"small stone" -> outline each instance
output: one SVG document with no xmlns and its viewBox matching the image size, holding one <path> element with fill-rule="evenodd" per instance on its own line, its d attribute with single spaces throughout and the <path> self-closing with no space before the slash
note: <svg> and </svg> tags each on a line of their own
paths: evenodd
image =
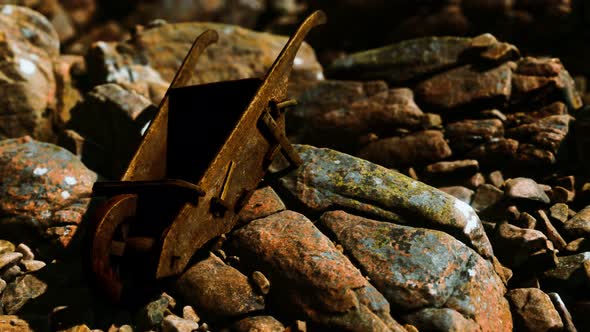
<svg viewBox="0 0 590 332">
<path fill-rule="evenodd" d="M 501 201 L 504 196 L 504 192 L 496 187 L 490 184 L 481 184 L 477 189 L 473 198 L 473 201 L 471 205 L 478 213 L 492 207 Z"/>
<path fill-rule="evenodd" d="M 575 192 L 566 190 L 565 188 L 558 186 L 554 186 L 556 187 L 550 188 L 549 190 L 545 190 L 552 203 L 566 203 L 571 202 L 574 200 L 575 196 Z"/>
<path fill-rule="evenodd" d="M 550 199 L 547 195 L 537 183 L 533 179 L 519 177 L 519 178 L 510 179 L 505 182 L 506 189 L 505 192 L 508 198 L 523 200 L 541 202 L 546 204 L 550 203 Z"/>
<path fill-rule="evenodd" d="M 184 319 L 174 315 L 168 315 L 163 319 L 162 324 L 162 332 L 193 332 L 199 328 L 199 324 L 191 320 Z"/>
<path fill-rule="evenodd" d="M 535 219 L 530 213 L 524 212 L 519 215 L 518 221 L 513 224 L 517 225 L 519 227 L 532 230 L 536 229 L 537 221 L 536 217 Z"/>
<path fill-rule="evenodd" d="M 295 323 L 295 331 L 298 332 L 307 332 L 307 325 L 306 321 L 297 320 Z"/>
<path fill-rule="evenodd" d="M 33 260 L 35 256 L 33 252 L 26 244 L 22 243 L 16 247 L 15 251 L 18 252 L 22 253 L 23 255 L 22 259 L 25 260 Z"/>
<path fill-rule="evenodd" d="M 202 323 L 197 330 L 199 332 L 207 332 L 209 329 L 209 327 L 207 323 Z"/>
<path fill-rule="evenodd" d="M 271 316 L 254 316 L 245 318 L 237 322 L 232 325 L 232 332 L 252 332 L 256 331 L 265 332 L 284 332 L 285 328 L 283 324 L 273 317 Z"/>
<path fill-rule="evenodd" d="M 4 280 L 0 278 L 0 295 L 3 292 L 7 285 L 6 281 L 4 281 Z"/>
<path fill-rule="evenodd" d="M 275 213 L 285 210 L 286 208 L 283 202 L 273 189 L 269 186 L 255 190 L 239 213 L 240 222 L 243 223 L 260 218 L 263 218 Z"/>
<path fill-rule="evenodd" d="M 445 136 L 449 139 L 451 148 L 457 152 L 466 152 L 471 150 L 482 144 L 491 142 L 504 135 L 504 126 L 501 120 L 495 119 L 486 119 L 472 120 L 468 119 L 450 123 L 445 126 Z"/>
<path fill-rule="evenodd" d="M 565 249 L 565 250 L 569 252 L 576 253 L 584 251 L 590 251 L 590 239 L 586 238 L 579 238 L 577 239 L 572 241 L 568 243 Z"/>
<path fill-rule="evenodd" d="M 590 236 L 590 205 L 580 211 L 573 217 L 564 223 L 564 230 L 566 234 L 574 238 L 581 237 L 586 237 Z"/>
<path fill-rule="evenodd" d="M 553 256 L 549 246 L 550 243 L 547 238 L 542 232 L 532 229 L 523 229 L 507 223 L 501 223 L 496 228 L 496 232 L 492 238 L 492 242 L 496 255 L 502 264 L 510 268 L 515 268 L 523 265 L 534 255 L 541 255 L 536 258 L 541 258 L 545 255 Z M 543 266 L 539 266 L 540 270 L 545 270 L 551 267 Z M 541 253 L 542 250 L 548 250 L 544 253 Z"/>
<path fill-rule="evenodd" d="M 455 161 L 443 161 L 431 164 L 426 167 L 424 172 L 427 177 L 442 176 L 465 175 L 472 175 L 479 170 L 479 165 L 477 160 L 459 160 Z"/>
<path fill-rule="evenodd" d="M 59 331 L 61 332 L 92 332 L 92 331 L 87 325 L 83 324 L 84 325 L 78 325 L 62 330 Z"/>
<path fill-rule="evenodd" d="M 160 297 L 152 301 L 140 309 L 136 316 L 137 327 L 141 330 L 148 330 L 153 328 L 161 324 L 164 318 L 166 312 L 170 304 L 169 299 L 162 295 Z"/>
<path fill-rule="evenodd" d="M 1 276 L 1 278 L 9 282 L 13 281 L 13 280 L 22 275 L 24 274 L 18 265 L 14 265 L 9 268 L 4 270 Z"/>
<path fill-rule="evenodd" d="M 21 263 L 25 269 L 26 272 L 34 272 L 39 270 L 45 267 L 46 263 L 42 261 L 36 260 L 23 260 Z"/>
<path fill-rule="evenodd" d="M 467 204 L 471 204 L 472 198 L 474 194 L 474 191 L 465 187 L 461 186 L 451 186 L 449 187 L 442 187 L 438 188 L 438 189 L 451 195 L 466 203 Z"/>
<path fill-rule="evenodd" d="M 584 263 L 590 260 L 590 252 L 585 252 L 574 255 L 566 256 L 561 256 L 556 267 L 543 273 L 543 282 L 546 287 L 555 287 L 556 290 L 561 290 L 571 292 L 586 292 L 590 286 L 590 276 L 584 272 Z"/>
<path fill-rule="evenodd" d="M 555 308 L 559 314 L 563 323 L 563 328 L 564 326 L 563 332 L 578 332 L 573 322 L 572 316 L 562 300 L 558 293 L 553 292 L 548 294 Z"/>
<path fill-rule="evenodd" d="M 11 243 L 11 242 L 4 240 L 0 240 L 0 255 L 2 255 L 6 253 L 9 253 L 14 252 L 15 248 L 14 244 Z"/>
<path fill-rule="evenodd" d="M 566 242 L 553 225 L 543 210 L 538 210 L 537 212 L 541 219 L 543 224 L 542 228 L 544 232 L 547 236 L 550 241 L 552 241 L 555 248 L 561 251 L 564 250 L 567 245 Z"/>
<path fill-rule="evenodd" d="M 181 275 L 175 283 L 175 287 L 186 302 L 195 308 L 198 312 L 208 316 L 226 320 L 239 316 L 264 309 L 265 305 L 264 297 L 256 293 L 246 276 L 236 269 L 226 264 L 211 252 L 209 257 L 194 265 Z"/>
<path fill-rule="evenodd" d="M 485 183 L 485 179 L 483 175 L 483 174 L 478 172 L 469 178 L 465 181 L 464 186 L 475 190 Z"/>
<path fill-rule="evenodd" d="M 433 130 L 428 130 L 413 133 L 403 137 L 392 137 L 377 140 L 368 144 L 360 150 L 359 155 L 362 158 L 384 166 L 393 168 L 410 165 L 421 164 L 438 161 L 451 156 L 452 152 L 445 139 L 441 131 Z"/>
<path fill-rule="evenodd" d="M 539 289 L 533 288 L 520 288 L 511 290 L 505 295 L 510 303 L 512 310 L 515 327 L 518 331 L 526 331 L 530 332 L 560 330 L 564 327 L 559 314 L 553 305 L 549 296 Z"/>
<path fill-rule="evenodd" d="M 4 313 L 13 314 L 19 311 L 27 302 L 40 296 L 46 292 L 47 288 L 47 284 L 32 275 L 28 274 L 18 278 L 15 282 L 10 283 L 3 292 L 0 301 L 3 306 Z"/>
<path fill-rule="evenodd" d="M 26 321 L 22 319 L 17 316 L 11 315 L 0 315 L 0 331 L 15 332 L 24 332 L 33 331 Z"/>
<path fill-rule="evenodd" d="M 252 279 L 254 283 L 258 288 L 258 289 L 263 295 L 267 295 L 270 290 L 270 284 L 269 280 L 265 277 L 263 273 L 259 271 L 254 271 L 252 274 Z"/>
<path fill-rule="evenodd" d="M 513 222 L 518 220 L 520 218 L 520 214 L 521 214 L 517 206 L 513 205 L 510 205 L 506 210 L 507 217 L 509 221 Z"/>
<path fill-rule="evenodd" d="M 501 171 L 497 170 L 490 173 L 488 177 L 490 183 L 498 188 L 502 188 L 504 184 L 504 179 L 503 175 Z"/>
<path fill-rule="evenodd" d="M 193 308 L 192 306 L 188 306 L 188 305 L 183 307 L 183 318 L 186 319 L 191 320 L 197 323 L 200 321 L 200 318 Z"/>
<path fill-rule="evenodd" d="M 9 252 L 11 253 L 7 253 L 0 255 L 0 269 L 3 269 L 17 263 L 22 259 L 23 255 L 22 253 L 16 252 Z"/>
<path fill-rule="evenodd" d="M 550 208 L 550 217 L 554 220 L 558 221 L 562 224 L 563 224 L 567 221 L 568 217 L 569 210 L 568 205 L 567 205 L 563 203 L 557 203 Z"/>
</svg>

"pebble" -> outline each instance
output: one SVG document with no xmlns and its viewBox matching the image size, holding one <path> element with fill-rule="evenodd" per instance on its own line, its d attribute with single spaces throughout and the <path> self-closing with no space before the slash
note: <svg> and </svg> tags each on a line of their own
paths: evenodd
<svg viewBox="0 0 590 332">
<path fill-rule="evenodd" d="M 0 240 L 0 255 L 7 253 L 13 252 L 15 250 L 15 246 L 11 242 L 4 240 Z"/>
<path fill-rule="evenodd" d="M 268 294 L 268 293 L 270 289 L 270 283 L 269 281 L 263 273 L 259 271 L 254 271 L 252 274 L 252 279 L 255 284 L 258 288 L 259 291 L 264 295 Z"/>
<path fill-rule="evenodd" d="M 22 259 L 25 260 L 34 260 L 35 256 L 33 252 L 30 247 L 23 243 L 21 243 L 16 247 L 15 251 L 20 253 L 23 255 Z"/>
<path fill-rule="evenodd" d="M 0 255 L 0 269 L 3 269 L 11 265 L 13 265 L 17 263 L 22 259 L 23 255 L 22 253 L 16 252 L 9 252 L 11 253 L 7 253 Z"/>
<path fill-rule="evenodd" d="M 45 267 L 46 263 L 42 261 L 36 260 L 23 260 L 21 263 L 27 272 L 34 272 L 39 270 Z"/>
<path fill-rule="evenodd" d="M 183 307 L 183 318 L 186 319 L 191 320 L 197 323 L 200 321 L 200 318 L 193 308 L 192 306 L 188 306 L 188 305 Z"/>
</svg>

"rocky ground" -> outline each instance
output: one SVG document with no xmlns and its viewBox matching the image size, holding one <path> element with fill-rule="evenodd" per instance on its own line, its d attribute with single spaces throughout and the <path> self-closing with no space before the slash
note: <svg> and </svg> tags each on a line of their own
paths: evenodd
<svg viewBox="0 0 590 332">
<path fill-rule="evenodd" d="M 590 116 L 584 104 L 584 47 L 572 54 L 560 46 L 578 39 L 562 38 L 587 19 L 584 1 L 470 1 L 369 1 L 321 2 L 331 22 L 314 33 L 298 54 L 288 90 L 301 103 L 288 115 L 287 130 L 304 162 L 296 171 L 283 172 L 279 159 L 240 214 L 239 227 L 208 244 L 182 275 L 166 284 L 159 294 L 134 306 L 113 306 L 93 287 L 88 269 L 87 244 L 89 220 L 97 203 L 89 198 L 95 180 L 120 178 L 149 121 L 196 35 L 210 27 L 220 32 L 220 41 L 203 53 L 192 84 L 263 76 L 286 41 L 286 37 L 250 29 L 286 32 L 317 4 L 289 1 L 43 1 L 0 1 L 0 98 L 3 102 L 0 136 L 0 331 L 389 331 L 590 331 L 590 160 L 587 149 Z M 500 29 L 484 18 L 488 13 L 512 23 L 512 29 Z M 349 34 L 347 21 L 354 14 L 363 28 Z M 187 153 L 198 153 L 201 142 L 191 142 Z M 540 21 L 548 17 L 556 20 L 552 30 Z M 458 37 L 427 37 L 444 32 Z M 524 38 L 538 32 L 541 41 Z M 400 19 L 391 20 L 392 7 Z"/>
</svg>

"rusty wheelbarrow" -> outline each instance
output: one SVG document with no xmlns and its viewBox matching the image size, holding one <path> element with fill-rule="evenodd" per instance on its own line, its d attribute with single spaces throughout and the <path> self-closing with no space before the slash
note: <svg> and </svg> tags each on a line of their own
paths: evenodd
<svg viewBox="0 0 590 332">
<path fill-rule="evenodd" d="M 93 195 L 111 197 L 97 212 L 91 240 L 91 265 L 98 286 L 113 301 L 144 291 L 159 280 L 182 273 L 193 255 L 209 241 L 231 230 L 236 224 L 239 211 L 262 180 L 270 163 L 280 151 L 294 167 L 301 162 L 299 157 L 285 136 L 283 111 L 294 104 L 286 99 L 288 79 L 295 56 L 308 32 L 315 26 L 325 22 L 325 15 L 319 11 L 309 16 L 290 39 L 263 79 L 255 78 L 191 86 L 184 86 L 189 82 L 198 57 L 207 46 L 217 41 L 217 33 L 209 29 L 197 38 L 173 81 L 141 143 L 120 181 L 98 182 L 94 185 Z"/>
</svg>

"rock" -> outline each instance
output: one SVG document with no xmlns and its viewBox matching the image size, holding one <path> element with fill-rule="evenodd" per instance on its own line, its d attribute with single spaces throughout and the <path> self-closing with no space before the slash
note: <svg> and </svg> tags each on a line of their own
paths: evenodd
<svg viewBox="0 0 590 332">
<path fill-rule="evenodd" d="M 4 291 L 7 285 L 6 281 L 0 278 L 0 294 Z"/>
<path fill-rule="evenodd" d="M 360 150 L 359 157 L 369 160 L 384 166 L 393 168 L 403 166 L 424 164 L 442 160 L 452 155 L 452 152 L 444 138 L 442 132 L 435 130 L 419 131 L 403 137 L 393 137 L 380 139 L 368 144 Z"/>
<path fill-rule="evenodd" d="M 566 251 L 574 253 L 578 253 L 584 251 L 590 251 L 590 239 L 584 238 L 579 238 L 570 242 L 569 242 L 565 249 Z"/>
<path fill-rule="evenodd" d="M 372 215 L 379 219 L 391 220 L 397 222 L 446 231 L 476 250 L 482 256 L 488 258 L 494 255 L 480 220 L 470 206 L 459 200 L 443 192 L 396 172 L 352 156 L 331 150 L 302 145 L 294 145 L 304 163 L 296 170 L 281 178 L 279 183 L 298 200 L 300 204 L 317 213 L 325 212 L 336 207 L 349 209 L 364 215 Z"/>
<path fill-rule="evenodd" d="M 176 282 L 175 286 L 181 296 L 200 313 L 212 319 L 226 320 L 253 312 L 263 310 L 265 306 L 264 297 L 257 294 L 255 290 L 250 284 L 247 277 L 234 268 L 226 264 L 213 253 L 208 258 L 199 262 L 186 271 Z"/>
<path fill-rule="evenodd" d="M 504 133 L 504 127 L 502 121 L 495 119 L 483 119 L 479 120 L 463 120 L 447 124 L 445 128 L 445 135 L 450 140 L 450 144 L 453 150 L 460 152 L 466 152 L 471 150 L 482 144 L 490 142 L 494 142 L 496 138 L 502 137 Z"/>
<path fill-rule="evenodd" d="M 0 58 L 2 77 L 0 81 L 0 98 L 5 103 L 1 114 L 3 119 L 0 131 L 0 138 L 9 138 L 30 135 L 40 140 L 46 141 L 54 139 L 51 114 L 54 107 L 54 101 L 56 91 L 52 60 L 59 52 L 59 40 L 53 26 L 41 14 L 24 7 L 3 4 L 0 8 L 0 49 L 2 54 Z"/>
<path fill-rule="evenodd" d="M 61 332 L 92 332 L 88 326 L 84 324 L 80 325 L 78 325 L 62 330 L 59 331 Z"/>
<path fill-rule="evenodd" d="M 73 155 L 67 151 L 51 144 L 38 142 L 28 137 L 0 141 L 0 175 L 4 180 L 0 189 L 0 194 L 3 198 L 0 202 L 0 209 L 2 216 L 0 224 L 3 229 L 14 233 L 21 238 L 25 236 L 24 232 L 31 229 L 38 235 L 44 234 L 58 241 L 61 246 L 68 246 L 86 210 L 93 183 L 96 179 L 96 174 L 88 169 Z"/>
<path fill-rule="evenodd" d="M 533 123 L 525 124 L 506 130 L 506 137 L 512 138 L 524 143 L 529 143 L 535 146 L 546 150 L 554 154 L 556 154 L 564 141 L 569 131 L 570 122 L 572 122 L 573 116 L 567 115 L 557 115 L 545 117 L 534 122 Z"/>
<path fill-rule="evenodd" d="M 458 160 L 454 161 L 443 161 L 434 163 L 427 166 L 424 171 L 424 175 L 427 177 L 448 176 L 474 175 L 479 169 L 479 163 L 475 160 Z"/>
<path fill-rule="evenodd" d="M 20 253 L 23 255 L 22 258 L 24 260 L 32 260 L 36 257 L 35 256 L 32 250 L 26 244 L 22 243 L 21 243 L 16 247 L 15 251 Z"/>
<path fill-rule="evenodd" d="M 33 331 L 27 322 L 17 316 L 13 315 L 0 315 L 0 330 L 4 331 L 25 332 L 29 331 Z"/>
<path fill-rule="evenodd" d="M 563 203 L 558 203 L 553 205 L 550 209 L 550 217 L 554 220 L 558 221 L 560 224 L 564 224 L 568 219 L 569 209 L 568 205 Z"/>
<path fill-rule="evenodd" d="M 413 313 L 404 316 L 404 319 L 411 323 L 411 324 L 417 328 L 416 331 L 424 330 L 429 331 L 472 331 L 481 330 L 480 326 L 472 320 L 466 318 L 455 310 L 448 308 L 423 308 L 425 309 L 420 309 Z"/>
<path fill-rule="evenodd" d="M 286 208 L 283 202 L 273 189 L 269 186 L 255 190 L 244 206 L 239 212 L 240 223 L 245 223 L 256 219 L 263 218 L 275 213 L 285 210 Z"/>
<path fill-rule="evenodd" d="M 590 287 L 590 274 L 585 269 L 584 264 L 590 260 L 590 252 L 586 252 L 573 255 L 559 257 L 559 261 L 556 268 L 546 271 L 543 275 L 543 281 L 547 289 L 568 291 L 576 293 L 577 292 L 587 292 Z"/>
<path fill-rule="evenodd" d="M 543 271 L 552 268 L 555 264 L 554 259 L 555 255 L 546 236 L 542 232 L 532 229 L 523 229 L 507 223 L 502 223 L 496 226 L 496 231 L 492 239 L 492 243 L 497 257 L 502 263 L 510 268 L 516 268 L 521 267 L 529 260 L 532 255 L 542 252 L 542 256 L 547 259 L 541 263 L 546 263 L 533 267 L 539 271 Z"/>
<path fill-rule="evenodd" d="M 578 332 L 573 322 L 572 316 L 562 300 L 558 293 L 548 293 L 548 294 L 556 310 L 559 314 L 564 327 L 563 332 Z"/>
<path fill-rule="evenodd" d="M 472 198 L 474 194 L 474 191 L 465 187 L 461 186 L 452 186 L 448 187 L 439 187 L 438 189 L 446 193 L 451 195 L 467 204 L 471 204 Z"/>
<path fill-rule="evenodd" d="M 233 332 L 249 332 L 253 331 L 266 332 L 281 332 L 285 331 L 284 325 L 273 317 L 271 316 L 254 316 L 245 318 L 233 324 L 231 328 Z"/>
<path fill-rule="evenodd" d="M 548 238 L 553 244 L 557 250 L 562 251 L 566 248 L 567 244 L 566 242 L 553 225 L 543 210 L 538 210 L 537 213 L 542 221 L 542 225 L 541 228 Z"/>
<path fill-rule="evenodd" d="M 46 263 L 42 261 L 36 260 L 23 260 L 21 263 L 23 267 L 24 267 L 26 272 L 34 272 L 39 270 L 45 267 Z"/>
<path fill-rule="evenodd" d="M 529 229 L 533 230 L 537 228 L 537 219 L 528 213 L 527 212 L 523 212 L 517 217 L 519 218 L 512 223 L 521 228 Z"/>
<path fill-rule="evenodd" d="M 192 84 L 196 84 L 263 76 L 274 61 L 287 41 L 287 38 L 266 33 L 256 32 L 232 25 L 213 23 L 179 23 L 177 24 L 165 24 L 157 27 L 144 29 L 128 41 L 117 43 L 99 42 L 93 45 L 86 57 L 92 84 L 109 83 L 123 83 L 132 84 L 137 81 L 147 85 L 147 90 L 159 89 L 163 85 L 167 87 L 189 50 L 195 38 L 209 28 L 220 32 L 219 42 L 209 47 L 199 59 Z M 313 81 L 323 79 L 322 69 L 311 47 L 304 43 L 299 51 L 290 82 L 294 85 L 299 81 Z M 157 96 L 150 94 L 151 99 L 156 103 L 163 95 Z"/>
<path fill-rule="evenodd" d="M 496 205 L 502 200 L 504 196 L 504 192 L 496 187 L 490 184 L 483 184 L 478 187 L 473 198 L 473 202 L 471 204 L 475 211 L 479 212 L 484 211 Z"/>
<path fill-rule="evenodd" d="M 385 80 L 394 85 L 401 85 L 409 81 L 414 81 L 424 77 L 458 65 L 477 58 L 477 53 L 485 51 L 498 43 L 493 36 L 487 34 L 473 38 L 447 37 L 430 37 L 408 40 L 395 44 L 376 49 L 355 53 L 337 60 L 328 68 L 327 72 L 330 77 L 347 79 L 370 80 Z M 402 6 L 408 6 L 405 2 Z"/>
<path fill-rule="evenodd" d="M 83 73 L 80 72 L 85 70 L 84 58 L 80 56 L 70 55 L 61 55 L 53 62 L 54 68 L 54 75 L 56 84 L 55 117 L 54 122 L 58 128 L 63 128 L 70 119 L 71 117 L 71 111 L 77 103 L 81 101 L 83 97 L 78 88 L 77 76 Z"/>
<path fill-rule="evenodd" d="M 1 275 L 0 277 L 6 281 L 8 282 L 12 282 L 14 280 L 18 277 L 24 274 L 18 265 L 14 265 L 4 270 L 3 270 Z"/>
<path fill-rule="evenodd" d="M 200 321 L 200 318 L 191 306 L 184 306 L 183 309 L 183 318 L 186 319 L 191 320 L 197 323 Z"/>
<path fill-rule="evenodd" d="M 553 305 L 549 296 L 539 289 L 533 288 L 521 288 L 511 290 L 505 295 L 510 303 L 514 319 L 514 327 L 520 331 L 549 331 L 560 330 L 564 327 L 559 314 Z"/>
<path fill-rule="evenodd" d="M 73 130 L 85 138 L 82 148 L 82 159 L 84 163 L 101 174 L 114 179 L 120 178 L 123 173 L 141 141 L 144 130 L 150 120 L 149 113 L 155 113 L 151 101 L 141 95 L 127 90 L 116 84 L 106 84 L 97 86 L 85 96 L 84 102 L 76 106 L 71 112 L 71 118 L 66 127 Z"/>
<path fill-rule="evenodd" d="M 319 222 L 323 227 L 327 228 L 360 265 L 370 278 L 375 287 L 380 290 L 391 304 L 394 311 L 405 312 L 425 308 L 447 308 L 464 319 L 450 319 L 454 324 L 498 331 L 511 330 L 511 321 L 508 306 L 503 297 L 505 290 L 501 280 L 496 274 L 492 265 L 463 244 L 445 233 L 419 228 L 414 228 L 376 221 L 352 215 L 342 211 L 323 213 Z M 427 327 L 416 319 L 409 322 L 421 330 Z M 446 313 L 439 313 L 444 317 L 451 317 L 455 315 Z M 484 294 L 487 302 L 480 302 Z M 417 316 L 424 317 L 424 313 Z"/>
<path fill-rule="evenodd" d="M 588 237 L 590 234 L 590 205 L 581 210 L 573 217 L 565 222 L 563 228 L 567 235 L 574 238 L 579 237 Z"/>
<path fill-rule="evenodd" d="M 15 282 L 10 283 L 2 294 L 0 303 L 2 303 L 4 313 L 11 315 L 16 313 L 27 303 L 45 293 L 47 289 L 47 284 L 32 275 L 28 274 L 18 278 Z"/>
<path fill-rule="evenodd" d="M 270 283 L 266 277 L 265 278 L 264 274 L 259 271 L 254 271 L 252 274 L 252 279 L 253 283 L 257 286 L 260 293 L 264 295 L 268 294 L 270 290 Z"/>
<path fill-rule="evenodd" d="M 480 164 L 490 167 L 505 167 L 508 163 L 508 165 L 517 159 L 517 155 L 519 150 L 519 142 L 513 139 L 498 138 L 494 138 L 488 142 L 478 146 L 467 152 L 465 156 L 469 158 L 477 159 Z"/>
<path fill-rule="evenodd" d="M 7 253 L 0 255 L 0 269 L 4 269 L 5 267 L 9 267 L 16 264 L 17 263 L 21 260 L 23 256 L 21 253 L 17 252 L 10 252 L 12 253 Z"/>
<path fill-rule="evenodd" d="M 139 310 L 136 315 L 135 319 L 138 329 L 147 331 L 161 324 L 164 318 L 167 313 L 170 302 L 169 297 L 162 295 L 160 297 L 150 302 Z"/>
<path fill-rule="evenodd" d="M 550 203 L 549 197 L 535 181 L 529 178 L 525 178 L 519 177 L 520 178 L 508 179 L 505 183 L 505 193 L 508 198 L 529 201 L 540 202 L 546 204 Z"/>
<path fill-rule="evenodd" d="M 237 230 L 233 236 L 233 247 L 251 268 L 261 271 L 270 281 L 273 286 L 269 296 L 281 303 L 281 310 L 289 317 L 305 317 L 315 324 L 354 331 L 383 330 L 403 331 L 402 327 L 392 319 L 389 313 L 389 304 L 381 294 L 375 290 L 347 258 L 335 248 L 331 241 L 326 237 L 304 216 L 292 211 L 283 211 L 262 219 L 258 219 Z"/>
<path fill-rule="evenodd" d="M 364 136 L 373 135 L 386 137 L 391 135 L 392 128 L 400 129 L 418 130 L 428 128 L 436 121 L 431 119 L 432 115 L 424 114 L 414 101 L 414 96 L 412 90 L 405 88 L 388 89 L 384 82 L 344 82 L 324 81 L 314 85 L 302 93 L 295 117 L 295 123 L 288 122 L 290 126 L 294 125 L 303 129 L 301 140 L 306 143 L 318 146 L 335 148 L 347 151 L 353 151 L 358 148 Z"/>
<path fill-rule="evenodd" d="M 421 103 L 443 111 L 448 111 L 460 107 L 472 104 L 475 102 L 485 102 L 489 105 L 501 105 L 509 99 L 511 91 L 511 72 L 512 63 L 508 63 L 498 67 L 486 70 L 482 70 L 473 65 L 467 65 L 445 71 L 421 82 L 417 85 L 415 91 L 417 100 Z"/>
<path fill-rule="evenodd" d="M 4 240 L 0 240 L 0 255 L 2 255 L 6 253 L 10 253 L 15 251 L 15 247 L 14 244 L 9 241 Z"/>
<path fill-rule="evenodd" d="M 199 324 L 191 320 L 184 319 L 174 315 L 168 315 L 163 319 L 162 324 L 162 332 L 193 332 L 199 328 Z"/>
</svg>

